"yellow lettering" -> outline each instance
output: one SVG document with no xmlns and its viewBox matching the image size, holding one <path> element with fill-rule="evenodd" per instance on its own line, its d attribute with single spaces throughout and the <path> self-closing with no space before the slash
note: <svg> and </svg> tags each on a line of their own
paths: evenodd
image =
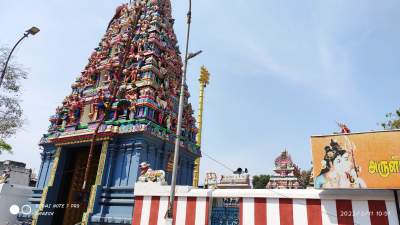
<svg viewBox="0 0 400 225">
<path fill-rule="evenodd" d="M 379 174 L 383 177 L 388 177 L 389 175 L 389 170 L 388 161 L 381 161 L 378 166 Z"/>
<path fill-rule="evenodd" d="M 390 173 L 399 173 L 399 161 L 395 160 L 391 160 L 390 162 L 389 160 L 389 169 Z"/>
<path fill-rule="evenodd" d="M 400 172 L 400 160 L 395 160 L 395 157 L 392 157 L 392 160 L 388 160 L 376 161 L 370 160 L 368 166 L 368 171 L 370 174 L 374 174 L 377 173 L 382 177 L 387 177 L 391 174 L 399 174 Z"/>
<path fill-rule="evenodd" d="M 377 162 L 373 161 L 369 161 L 369 164 L 368 169 L 369 173 L 373 174 L 377 172 Z"/>
</svg>

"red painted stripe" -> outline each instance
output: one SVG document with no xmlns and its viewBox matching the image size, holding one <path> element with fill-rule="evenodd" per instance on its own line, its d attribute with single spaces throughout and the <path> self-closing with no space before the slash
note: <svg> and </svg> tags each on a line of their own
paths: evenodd
<svg viewBox="0 0 400 225">
<path fill-rule="evenodd" d="M 157 223 L 159 211 L 160 197 L 158 196 L 153 196 L 151 200 L 150 213 L 149 225 L 157 225 Z"/>
<path fill-rule="evenodd" d="M 136 198 L 135 196 L 134 208 L 133 217 L 133 221 L 132 225 L 140 225 L 141 216 L 143 203 L 143 196 L 137 196 Z"/>
<path fill-rule="evenodd" d="M 177 224 L 176 223 L 177 208 L 178 201 L 178 197 L 175 197 L 173 211 L 173 225 Z"/>
<path fill-rule="evenodd" d="M 354 225 L 353 215 L 352 204 L 351 200 L 336 200 L 336 206 L 338 222 L 338 225 Z"/>
<path fill-rule="evenodd" d="M 279 199 L 279 203 L 280 221 L 280 225 L 292 225 L 294 224 L 293 219 L 293 203 L 292 199 L 289 199 L 285 198 L 283 199 Z"/>
<path fill-rule="evenodd" d="M 175 197 L 173 210 L 173 225 L 175 225 L 176 215 L 177 205 L 178 197 Z M 167 211 L 168 211 L 170 204 L 170 197 L 168 197 L 168 206 Z"/>
<path fill-rule="evenodd" d="M 306 200 L 307 208 L 307 213 L 308 225 L 322 225 L 322 221 L 321 204 L 321 200 L 319 199 L 308 199 Z"/>
<path fill-rule="evenodd" d="M 371 225 L 389 225 L 388 214 L 386 207 L 386 204 L 384 200 L 369 200 L 368 203 L 370 215 L 371 223 Z"/>
<path fill-rule="evenodd" d="M 196 211 L 196 205 L 197 197 L 187 197 L 186 215 L 186 220 L 185 225 L 195 225 Z"/>
<path fill-rule="evenodd" d="M 205 221 L 205 225 L 209 225 L 209 219 L 210 221 L 209 214 L 209 209 L 210 209 L 209 207 L 211 203 L 211 201 L 209 197 L 207 197 L 206 200 L 206 209 L 205 218 L 206 216 Z"/>
<path fill-rule="evenodd" d="M 267 199 L 265 198 L 255 198 L 254 201 L 254 213 L 255 225 L 267 225 L 267 213 L 266 209 Z"/>
<path fill-rule="evenodd" d="M 240 198 L 239 201 L 239 225 L 243 225 L 243 221 L 242 223 L 243 219 L 243 198 Z"/>
</svg>

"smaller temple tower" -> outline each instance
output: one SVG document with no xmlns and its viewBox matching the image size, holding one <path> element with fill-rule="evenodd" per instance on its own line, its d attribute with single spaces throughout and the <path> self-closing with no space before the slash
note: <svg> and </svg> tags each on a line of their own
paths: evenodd
<svg viewBox="0 0 400 225">
<path fill-rule="evenodd" d="M 271 176 L 269 183 L 266 186 L 267 189 L 297 189 L 300 187 L 298 179 L 298 177 L 294 174 L 298 173 L 298 169 L 296 165 L 297 164 L 294 164 L 287 150 L 285 149 L 275 160 L 275 170 L 274 168 L 275 175 Z"/>
</svg>

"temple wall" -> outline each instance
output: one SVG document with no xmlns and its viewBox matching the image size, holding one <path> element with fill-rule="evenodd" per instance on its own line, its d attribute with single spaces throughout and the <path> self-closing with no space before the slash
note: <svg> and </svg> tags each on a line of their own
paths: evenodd
<svg viewBox="0 0 400 225">
<path fill-rule="evenodd" d="M 53 208 L 49 208 L 44 206 L 49 205 L 58 204 L 58 196 L 63 186 L 63 182 L 62 178 L 64 174 L 64 168 L 66 165 L 68 159 L 67 154 L 68 149 L 61 147 L 57 149 L 55 146 L 49 145 L 44 148 L 44 152 L 51 152 L 51 161 L 42 163 L 44 165 L 49 164 L 48 168 L 44 166 L 44 169 L 48 169 L 45 176 L 45 183 L 44 187 L 39 186 L 33 190 L 33 199 L 30 199 L 32 210 L 34 216 L 36 212 L 40 211 L 43 213 L 56 213 Z M 44 216 L 38 216 L 36 224 L 41 225 L 50 225 L 53 221 L 53 216 L 46 215 Z"/>
<path fill-rule="evenodd" d="M 150 135 L 140 134 L 128 134 L 126 135 L 121 135 L 109 141 L 107 148 L 107 153 L 104 162 L 104 167 L 99 185 L 95 185 L 93 198 L 93 208 L 89 214 L 88 218 L 89 224 L 130 224 L 132 220 L 132 215 L 134 203 L 134 199 L 135 183 L 140 175 L 139 166 L 140 162 L 149 162 L 153 170 L 166 170 L 174 147 L 173 143 L 163 141 Z M 37 185 L 33 190 L 32 194 L 29 199 L 33 214 L 38 211 L 39 203 L 50 204 L 57 203 L 58 194 L 61 190 L 63 185 L 62 178 L 64 168 L 67 162 L 67 152 L 69 148 L 83 145 L 68 145 L 60 149 L 60 153 L 57 162 L 54 179 L 51 182 L 51 175 L 57 150 L 55 146 L 51 144 L 43 145 L 42 161 L 38 177 Z M 177 179 L 177 185 L 192 185 L 194 162 L 196 155 L 181 148 L 180 157 L 180 168 Z M 39 225 L 50 225 L 52 222 L 52 216 L 43 216 L 37 220 Z M 172 177 L 170 172 L 166 172 L 166 177 L 168 183 Z M 24 215 L 19 215 L 21 221 L 30 216 Z"/>
<path fill-rule="evenodd" d="M 51 173 L 53 166 L 56 153 L 56 146 L 49 144 L 51 145 L 43 145 L 43 151 L 41 154 L 41 162 L 40 169 L 38 175 L 38 180 L 35 187 L 31 190 L 31 194 L 29 196 L 29 201 L 28 205 L 31 207 L 32 213 L 30 214 L 18 214 L 18 221 L 24 221 L 32 219 L 32 215 L 37 211 L 43 195 L 45 187 L 47 187 L 49 182 Z M 51 187 L 45 192 L 50 196 L 54 195 Z M 49 191 L 50 188 L 50 193 Z"/>
<path fill-rule="evenodd" d="M 46 186 L 49 179 L 51 170 L 53 165 L 54 154 L 56 149 L 55 148 L 53 145 L 49 145 L 45 146 L 43 151 L 41 154 L 41 158 L 42 160 L 39 173 L 38 175 L 38 179 L 36 187 L 38 189 L 42 189 Z"/>
<path fill-rule="evenodd" d="M 352 224 L 369 225 L 399 225 L 393 190 L 368 190 L 364 189 L 332 190 L 297 189 L 196 189 L 186 186 L 177 186 L 174 208 L 174 218 L 176 218 L 176 225 L 205 225 L 228 224 L 256 225 L 260 224 L 277 225 L 322 225 Z M 163 186 L 156 183 L 137 183 L 135 190 L 135 204 L 132 225 L 158 225 L 165 224 L 164 218 L 167 208 L 169 196 L 170 186 Z"/>
<path fill-rule="evenodd" d="M 140 162 L 147 162 L 151 164 L 152 169 L 157 170 L 166 170 L 170 154 L 173 150 L 173 144 L 154 138 L 142 135 L 127 135 L 115 139 L 110 143 L 104 169 L 104 173 L 101 187 L 95 201 L 93 213 L 90 218 L 91 224 L 129 224 L 132 220 L 132 216 L 134 201 L 134 197 L 135 183 L 140 175 L 139 166 Z M 181 152 L 181 165 L 177 183 L 184 185 L 191 185 L 192 183 L 195 156 L 183 150 Z M 166 176 L 169 183 L 171 178 L 171 174 L 167 172 Z"/>
</svg>

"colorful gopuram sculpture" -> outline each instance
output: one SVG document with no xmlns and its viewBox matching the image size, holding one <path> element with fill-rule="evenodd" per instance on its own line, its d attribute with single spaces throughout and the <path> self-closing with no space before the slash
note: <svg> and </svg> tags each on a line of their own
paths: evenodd
<svg viewBox="0 0 400 225">
<path fill-rule="evenodd" d="M 295 174 L 299 172 L 297 167 L 293 162 L 287 150 L 284 150 L 275 160 L 275 170 L 274 168 L 275 175 L 271 176 L 271 177 L 268 184 L 267 184 L 266 188 L 271 189 L 298 189 L 300 185 L 299 184 L 298 178 Z"/>
<path fill-rule="evenodd" d="M 172 155 L 177 121 L 179 94 L 182 72 L 182 61 L 173 28 L 174 20 L 171 15 L 171 0 L 137 0 L 129 4 L 124 4 L 118 7 L 107 28 L 106 33 L 98 45 L 90 55 L 87 65 L 72 85 L 72 91 L 62 102 L 50 120 L 49 130 L 40 141 L 42 148 L 42 163 L 38 182 L 31 199 L 33 210 L 33 225 L 112 224 L 131 224 L 132 217 L 134 185 L 141 173 L 139 166 L 146 162 L 161 176 L 166 171 L 165 178 L 168 183 L 172 179 L 167 167 Z M 177 185 L 192 185 L 195 162 L 201 155 L 195 140 L 197 132 L 192 106 L 188 101 L 190 94 L 185 86 L 184 120 L 181 136 L 181 149 Z M 64 204 L 64 207 L 53 208 L 53 204 Z M 88 150 L 94 144 L 93 152 Z"/>
</svg>

